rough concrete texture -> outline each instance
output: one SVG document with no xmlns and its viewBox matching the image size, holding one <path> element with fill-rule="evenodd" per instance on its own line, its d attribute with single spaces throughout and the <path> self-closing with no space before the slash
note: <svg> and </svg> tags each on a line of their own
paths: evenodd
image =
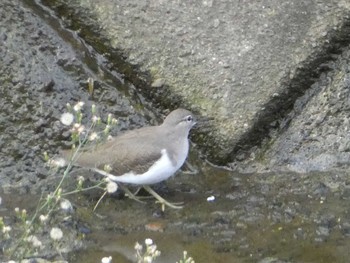
<svg viewBox="0 0 350 263">
<path fill-rule="evenodd" d="M 115 77 L 103 75 L 103 70 L 93 63 L 93 58 L 81 43 L 73 39 L 69 33 L 60 31 L 54 20 L 50 19 L 51 25 L 58 28 L 57 32 L 40 18 L 18 1 L 1 1 L 0 6 L 0 56 L 1 57 L 0 70 L 0 183 L 1 187 L 18 187 L 23 192 L 35 191 L 38 181 L 47 177 L 49 173 L 48 168 L 44 165 L 43 154 L 45 150 L 51 157 L 70 139 L 68 128 L 59 122 L 61 114 L 67 111 L 66 106 L 68 102 L 74 105 L 78 100 L 86 103 L 84 112 L 88 117 L 92 104 L 96 104 L 97 109 L 102 118 L 106 119 L 108 111 L 118 115 L 119 122 L 118 129 L 138 125 L 145 125 L 146 119 L 141 114 L 148 115 L 146 110 L 135 110 L 137 103 L 130 96 L 126 97 L 123 91 L 128 89 L 131 94 L 133 87 L 127 83 L 123 83 Z M 94 99 L 89 98 L 86 81 L 89 76 L 95 79 L 95 95 Z M 90 69 L 82 61 L 89 60 Z M 70 43 L 65 42 L 63 38 L 70 39 Z M 44 188 L 50 185 L 41 184 Z"/>
<path fill-rule="evenodd" d="M 348 25 L 350 9 L 350 2 L 345 0 L 299 1 L 282 1 L 277 0 L 261 1 L 154 1 L 124 0 L 120 1 L 106 0 L 82 0 L 78 1 L 56 1 L 62 11 L 60 16 L 71 21 L 75 21 L 82 16 L 92 20 L 98 30 L 94 33 L 104 36 L 104 44 L 120 51 L 126 58 L 127 62 L 137 66 L 139 71 L 149 76 L 148 85 L 142 87 L 143 93 L 166 105 L 183 105 L 213 119 L 211 129 L 197 138 L 205 147 L 205 151 L 211 160 L 221 164 L 233 159 L 238 150 L 244 151 L 257 144 L 268 134 L 271 122 L 281 118 L 291 109 L 294 102 L 309 86 L 317 73 L 317 67 L 329 58 L 328 54 L 330 49 L 337 49 L 350 32 Z M 68 11 L 71 7 L 75 11 Z"/>
<path fill-rule="evenodd" d="M 111 132 L 117 133 L 118 130 L 146 124 L 148 119 L 155 119 L 153 113 L 147 109 L 147 104 L 143 103 L 143 108 L 138 107 L 139 100 L 143 100 L 141 96 L 133 96 L 134 86 L 110 73 L 106 74 L 103 68 L 99 67 L 96 60 L 101 58 L 96 54 L 92 54 L 71 32 L 62 30 L 57 20 L 45 15 L 41 17 L 34 12 L 35 8 L 31 9 L 18 0 L 1 0 L 0 5 L 0 195 L 0 220 L 13 227 L 8 240 L 1 226 L 0 243 L 0 262 L 7 262 L 6 257 L 5 252 L 9 248 L 16 248 L 14 254 L 29 253 L 27 246 L 14 247 L 23 239 L 22 228 L 17 223 L 21 222 L 14 212 L 15 207 L 26 209 L 31 218 L 39 206 L 38 199 L 40 195 L 44 196 L 54 189 L 60 174 L 50 170 L 43 159 L 45 150 L 50 157 L 57 153 L 70 139 L 69 129 L 59 121 L 62 114 L 67 111 L 66 103 L 74 104 L 78 101 L 85 101 L 84 122 L 91 116 L 91 105 L 95 104 L 98 112 L 105 122 L 108 112 L 113 112 L 119 121 L 119 126 Z M 55 215 L 46 226 L 39 229 L 35 226 L 35 235 L 43 244 L 41 252 L 34 255 L 49 258 L 53 261 L 58 253 L 49 234 L 52 226 L 59 226 L 65 234 L 60 243 L 60 254 L 83 247 L 81 235 L 85 233 L 75 218 L 55 210 Z M 87 80 L 90 76 L 95 80 L 95 91 L 93 99 L 87 93 Z M 28 259 L 28 262 L 49 262 L 42 260 Z M 40 8 L 37 13 L 44 14 Z M 88 61 L 89 67 L 84 63 Z M 16 201 L 16 205 L 11 205 Z"/>
<path fill-rule="evenodd" d="M 332 69 L 332 71 L 322 74 L 318 81 L 314 83 L 307 93 L 296 101 L 293 111 L 288 116 L 281 125 L 279 130 L 273 137 L 272 142 L 250 156 L 255 160 L 247 164 L 243 170 L 247 171 L 286 170 L 290 170 L 301 172 L 319 171 L 345 167 L 349 166 L 350 160 L 350 75 L 350 50 L 346 48 L 336 61 L 323 65 L 323 67 Z"/>
</svg>

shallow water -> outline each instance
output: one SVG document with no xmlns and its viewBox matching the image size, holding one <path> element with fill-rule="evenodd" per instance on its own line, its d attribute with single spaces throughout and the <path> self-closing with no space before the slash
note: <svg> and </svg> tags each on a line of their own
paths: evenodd
<svg viewBox="0 0 350 263">
<path fill-rule="evenodd" d="M 166 209 L 162 217 L 159 208 L 151 198 L 146 204 L 140 204 L 132 200 L 106 199 L 93 215 L 91 211 L 93 204 L 85 203 L 78 209 L 78 213 L 89 216 L 84 218 L 93 232 L 86 237 L 93 243 L 85 250 L 71 254 L 72 262 L 96 262 L 103 256 L 112 256 L 118 262 L 133 262 L 135 241 L 141 243 L 147 238 L 153 239 L 162 255 L 158 262 L 175 262 L 181 258 L 182 251 L 186 250 L 197 262 L 272 262 L 277 259 L 287 262 L 346 262 L 349 255 L 350 235 L 350 223 L 348 198 L 350 198 L 349 177 L 346 173 L 341 175 L 319 174 L 267 174 L 243 175 L 210 166 L 197 160 L 196 168 L 200 171 L 196 175 L 180 174 L 167 182 L 168 189 L 162 188 L 158 191 L 170 201 L 184 201 L 185 207 L 181 210 Z M 207 197 L 215 197 L 215 201 L 207 201 Z"/>
<path fill-rule="evenodd" d="M 243 175 L 210 166 L 198 160 L 194 164 L 199 173 L 192 175 L 181 173 L 171 179 L 164 185 L 153 187 L 169 201 L 182 201 L 186 204 L 182 210 L 167 209 L 162 214 L 159 205 L 154 203 L 154 199 L 148 199 L 142 204 L 126 198 L 118 198 L 106 197 L 100 204 L 95 212 L 91 211 L 101 193 L 78 194 L 69 198 L 75 207 L 74 218 L 89 230 L 83 239 L 88 247 L 68 254 L 69 262 L 99 262 L 103 256 L 113 256 L 113 262 L 135 262 L 135 252 L 134 247 L 136 242 L 143 243 L 146 238 L 151 238 L 161 252 L 161 256 L 157 262 L 177 262 L 185 249 L 198 262 L 277 262 L 328 262 L 346 262 L 349 255 L 350 235 L 349 199 L 350 195 L 350 177 L 347 173 L 339 174 L 261 174 Z M 11 213 L 14 207 L 33 207 L 34 202 L 30 198 L 17 195 L 4 195 L 1 213 Z M 207 202 L 207 198 L 214 196 L 215 200 Z"/>
</svg>

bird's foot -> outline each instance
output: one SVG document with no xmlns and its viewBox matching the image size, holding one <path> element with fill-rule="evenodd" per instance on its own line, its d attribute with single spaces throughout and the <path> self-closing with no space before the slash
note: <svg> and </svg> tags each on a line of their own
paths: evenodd
<svg viewBox="0 0 350 263">
<path fill-rule="evenodd" d="M 171 203 L 167 201 L 155 192 L 152 188 L 147 185 L 144 185 L 143 188 L 148 192 L 155 198 L 159 201 L 158 202 L 162 205 L 162 211 L 166 210 L 165 209 L 165 206 L 167 206 L 174 209 L 182 209 L 183 207 L 183 202 L 177 203 Z"/>
<path fill-rule="evenodd" d="M 146 203 L 143 201 L 139 199 L 141 198 L 136 197 L 136 194 L 137 194 L 139 190 L 136 191 L 136 193 L 133 193 L 125 186 L 121 184 L 120 185 L 120 186 L 123 190 L 125 193 L 129 198 L 141 203 Z"/>
</svg>

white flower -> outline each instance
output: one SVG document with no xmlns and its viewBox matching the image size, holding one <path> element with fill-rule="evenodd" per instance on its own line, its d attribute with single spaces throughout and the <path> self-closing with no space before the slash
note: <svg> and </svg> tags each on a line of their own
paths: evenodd
<svg viewBox="0 0 350 263">
<path fill-rule="evenodd" d="M 78 178 L 78 181 L 83 182 L 85 181 L 85 177 L 80 175 Z"/>
<path fill-rule="evenodd" d="M 157 246 L 155 245 L 151 245 L 147 247 L 149 248 L 147 249 L 152 256 L 157 250 Z"/>
<path fill-rule="evenodd" d="M 116 192 L 118 188 L 118 186 L 115 182 L 111 181 L 110 180 L 107 184 L 106 188 L 107 192 L 111 194 L 112 193 Z"/>
<path fill-rule="evenodd" d="M 76 103 L 74 107 L 73 108 L 75 112 L 76 110 L 76 112 L 81 110 L 85 103 L 81 101 L 77 103 Z"/>
<path fill-rule="evenodd" d="M 96 132 L 94 132 L 89 136 L 89 140 L 92 141 L 96 140 L 99 136 L 98 135 Z"/>
<path fill-rule="evenodd" d="M 3 226 L 2 231 L 4 234 L 8 233 L 12 230 L 11 226 Z"/>
<path fill-rule="evenodd" d="M 74 119 L 74 118 L 73 114 L 69 113 L 63 113 L 61 116 L 60 120 L 62 124 L 63 124 L 67 126 L 71 125 Z"/>
<path fill-rule="evenodd" d="M 60 203 L 60 207 L 63 211 L 67 212 L 71 212 L 73 211 L 73 207 L 70 201 L 66 199 L 62 199 Z"/>
<path fill-rule="evenodd" d="M 112 118 L 111 124 L 114 125 L 116 125 L 118 122 L 119 121 L 115 118 Z"/>
<path fill-rule="evenodd" d="M 145 243 L 148 247 L 149 246 L 153 244 L 153 240 L 149 238 L 145 239 Z"/>
<path fill-rule="evenodd" d="M 112 171 L 112 168 L 110 164 L 105 164 L 103 170 L 108 173 Z M 108 181 L 110 181 L 109 178 Z"/>
<path fill-rule="evenodd" d="M 65 159 L 59 157 L 59 158 L 54 159 L 50 159 L 48 162 L 48 165 L 51 167 L 63 167 L 67 165 L 67 163 Z"/>
<path fill-rule="evenodd" d="M 59 240 L 63 237 L 63 233 L 61 229 L 56 227 L 53 227 L 50 232 L 50 237 L 54 240 Z"/>
<path fill-rule="evenodd" d="M 134 249 L 138 251 L 141 251 L 143 249 L 142 245 L 137 242 L 136 243 Z"/>
<path fill-rule="evenodd" d="M 100 117 L 99 117 L 95 115 L 93 115 L 92 118 L 92 122 L 95 123 L 99 122 L 100 121 Z"/>
<path fill-rule="evenodd" d="M 35 236 L 33 235 L 31 235 L 27 237 L 26 241 L 32 243 L 33 247 L 42 247 L 43 245 L 41 241 Z"/>
<path fill-rule="evenodd" d="M 67 164 L 66 160 L 62 158 L 58 158 L 56 161 L 56 165 L 59 167 L 63 167 L 67 165 Z"/>
<path fill-rule="evenodd" d="M 47 222 L 48 216 L 49 215 L 42 215 L 44 214 L 40 215 L 39 219 L 43 224 L 46 220 Z"/>
<path fill-rule="evenodd" d="M 108 256 L 110 257 L 103 257 L 101 261 L 101 263 L 111 263 L 112 261 L 112 256 Z"/>
<path fill-rule="evenodd" d="M 22 212 L 22 217 L 24 217 L 25 218 L 27 214 L 27 213 L 26 209 L 23 209 Z"/>
<path fill-rule="evenodd" d="M 75 132 L 79 134 L 81 134 L 85 129 L 84 125 L 78 124 L 80 123 L 75 123 L 73 126 L 72 130 L 70 130 L 74 133 Z"/>
<path fill-rule="evenodd" d="M 210 202 L 216 201 L 215 200 L 215 196 L 212 195 L 212 196 L 207 197 L 207 201 Z"/>
</svg>

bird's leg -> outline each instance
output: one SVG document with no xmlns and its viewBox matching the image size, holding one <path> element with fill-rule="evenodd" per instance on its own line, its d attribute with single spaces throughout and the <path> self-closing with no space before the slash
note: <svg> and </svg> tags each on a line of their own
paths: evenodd
<svg viewBox="0 0 350 263">
<path fill-rule="evenodd" d="M 138 195 L 138 194 L 142 188 L 142 185 L 141 187 L 137 187 L 139 188 L 133 193 L 135 196 Z M 142 199 L 149 199 L 153 197 L 149 196 L 140 196 L 137 198 Z"/>
<path fill-rule="evenodd" d="M 192 165 L 187 161 L 185 163 L 188 169 L 189 170 L 183 171 L 181 171 L 185 174 L 189 174 L 191 175 L 195 174 L 198 174 L 198 170 Z"/>
<path fill-rule="evenodd" d="M 129 198 L 141 203 L 146 203 L 142 201 L 137 197 L 125 186 L 121 184 L 119 184 L 119 185 L 123 190 Z"/>
<path fill-rule="evenodd" d="M 149 199 L 153 197 L 151 196 L 138 196 L 137 198 L 141 200 L 142 198 L 142 200 L 145 199 Z M 142 188 L 142 185 L 141 187 L 137 187 L 139 188 L 133 193 L 134 197 L 135 195 L 136 197 Z"/>
<path fill-rule="evenodd" d="M 143 188 L 158 200 L 158 202 L 162 204 L 162 209 L 164 212 L 164 206 L 168 206 L 175 209 L 180 209 L 184 207 L 176 204 L 184 204 L 182 203 L 171 203 L 167 201 L 159 195 L 152 189 L 147 185 L 143 185 Z"/>
<path fill-rule="evenodd" d="M 135 197 L 137 195 L 142 188 L 143 187 L 138 187 L 137 189 L 133 194 Z"/>
</svg>

